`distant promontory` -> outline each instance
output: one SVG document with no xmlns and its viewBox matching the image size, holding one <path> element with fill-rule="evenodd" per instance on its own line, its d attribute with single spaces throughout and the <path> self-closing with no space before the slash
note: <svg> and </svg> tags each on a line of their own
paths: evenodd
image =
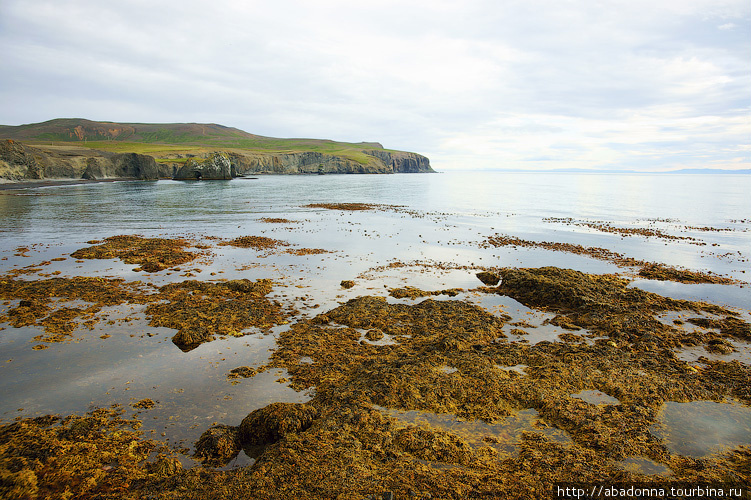
<svg viewBox="0 0 751 500">
<path fill-rule="evenodd" d="M 377 142 L 350 143 L 316 139 L 280 139 L 254 135 L 238 129 L 215 124 L 154 124 L 99 122 L 82 119 L 55 119 L 46 122 L 16 126 L 0 126 L 0 179 L 11 181 L 54 179 L 99 179 L 124 178 L 147 179 L 169 178 L 188 179 L 226 179 L 238 176 L 266 174 L 418 173 L 433 171 L 427 158 L 419 154 L 385 149 Z"/>
</svg>

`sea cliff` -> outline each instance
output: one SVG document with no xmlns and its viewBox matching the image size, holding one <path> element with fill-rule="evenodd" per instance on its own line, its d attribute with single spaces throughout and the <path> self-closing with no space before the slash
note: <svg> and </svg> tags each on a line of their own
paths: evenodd
<svg viewBox="0 0 751 500">
<path fill-rule="evenodd" d="M 85 179 L 128 178 L 146 180 L 157 179 L 168 175 L 168 170 L 158 164 L 152 156 L 134 153 L 114 153 L 73 146 L 51 146 L 35 147 L 9 139 L 0 142 L 0 179 L 11 181 L 54 179 Z"/>
<path fill-rule="evenodd" d="M 264 174 L 364 174 L 433 172 L 428 158 L 419 154 L 385 149 L 377 142 L 350 143 L 315 139 L 278 139 L 250 134 L 241 130 L 214 124 L 125 124 L 110 122 L 97 122 L 81 119 L 55 119 L 47 122 L 17 126 L 0 126 L 0 180 L 11 181 L 54 179 L 101 179 L 122 178 L 145 179 L 172 178 L 187 180 L 229 179 L 236 176 Z"/>
</svg>

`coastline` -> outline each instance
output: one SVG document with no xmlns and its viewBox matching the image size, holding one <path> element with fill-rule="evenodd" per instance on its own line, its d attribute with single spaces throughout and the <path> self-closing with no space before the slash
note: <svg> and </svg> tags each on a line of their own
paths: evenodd
<svg viewBox="0 0 751 500">
<path fill-rule="evenodd" d="M 123 176 L 118 178 L 88 179 L 74 179 L 58 178 L 50 179 L 28 180 L 17 181 L 4 179 L 0 181 L 0 191 L 8 191 L 48 187 L 75 185 L 79 185 L 114 182 L 135 181 L 141 181 L 141 179 L 127 178 Z"/>
</svg>

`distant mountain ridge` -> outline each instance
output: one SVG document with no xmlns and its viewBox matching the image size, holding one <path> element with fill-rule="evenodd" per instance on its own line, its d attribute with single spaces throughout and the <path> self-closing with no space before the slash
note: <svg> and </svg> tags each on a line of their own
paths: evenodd
<svg viewBox="0 0 751 500">
<path fill-rule="evenodd" d="M 86 175 L 90 178 L 115 177 L 115 171 L 123 173 L 111 165 L 111 154 L 135 154 L 150 157 L 155 163 L 155 168 L 139 169 L 142 178 L 171 177 L 189 160 L 195 164 L 217 152 L 225 153 L 238 175 L 257 174 L 344 173 L 398 173 L 433 172 L 428 159 L 420 154 L 384 149 L 379 142 L 352 143 L 318 139 L 284 139 L 260 136 L 235 128 L 217 124 L 181 123 L 161 124 L 94 121 L 78 118 L 60 118 L 44 122 L 14 126 L 0 125 L 0 139 L 15 141 L 0 148 L 0 178 L 10 179 L 75 178 Z M 140 165 L 149 160 L 139 159 Z"/>
</svg>

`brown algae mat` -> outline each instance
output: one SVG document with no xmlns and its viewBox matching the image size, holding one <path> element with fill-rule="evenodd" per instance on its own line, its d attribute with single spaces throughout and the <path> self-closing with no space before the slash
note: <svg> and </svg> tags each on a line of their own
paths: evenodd
<svg viewBox="0 0 751 500">
<path fill-rule="evenodd" d="M 79 259 L 108 259 L 117 258 L 128 264 L 140 264 L 136 271 L 155 272 L 189 262 L 198 257 L 198 253 L 188 252 L 183 249 L 192 245 L 188 241 L 181 239 L 145 238 L 134 235 L 119 235 L 107 238 L 103 242 L 96 240 L 88 242 L 94 246 L 80 249 L 72 253 L 71 257 Z"/>
<path fill-rule="evenodd" d="M 494 234 L 480 244 L 480 248 L 499 247 L 507 246 L 525 248 L 539 248 L 547 250 L 564 252 L 587 256 L 597 259 L 611 262 L 620 267 L 629 268 L 639 268 L 638 275 L 643 278 L 664 281 L 672 281 L 684 283 L 734 284 L 739 284 L 738 280 L 703 272 L 680 269 L 660 263 L 649 262 L 628 257 L 620 253 L 600 247 L 587 247 L 577 244 L 543 241 L 533 241 L 521 239 L 516 237 L 499 234 Z"/>
<path fill-rule="evenodd" d="M 102 430 L 71 433 L 86 450 L 59 444 L 76 425 L 49 419 L 27 419 L 0 426 L 0 496 L 11 498 L 57 498 L 64 489 L 68 498 L 241 498 L 245 499 L 482 498 L 550 498 L 556 481 L 715 482 L 735 484 L 751 482 L 751 448 L 740 446 L 700 458 L 678 455 L 650 430 L 657 424 L 665 402 L 734 400 L 751 405 L 751 367 L 736 361 L 681 361 L 675 351 L 685 346 L 723 347 L 732 351 L 735 342 L 751 340 L 751 326 L 730 310 L 712 304 L 671 299 L 630 287 L 626 278 L 549 267 L 537 269 L 502 269 L 484 272 L 478 293 L 507 295 L 529 307 L 556 315 L 550 321 L 570 331 L 560 342 L 509 342 L 504 332 L 513 319 L 496 315 L 466 301 L 425 299 L 418 303 L 390 303 L 384 297 L 360 296 L 308 320 L 301 320 L 280 334 L 268 367 L 286 368 L 293 389 L 315 389 L 315 397 L 305 405 L 276 403 L 250 413 L 242 422 L 227 422 L 207 430 L 196 445 L 196 456 L 207 465 L 184 471 L 165 455 L 155 456 L 153 445 L 124 431 L 117 439 L 130 440 L 129 455 L 122 459 L 106 455 L 112 433 Z M 228 318 L 239 314 L 245 300 L 263 300 L 268 282 L 193 283 L 170 284 L 158 290 L 173 305 L 153 317 L 177 317 L 204 300 L 238 304 L 218 306 Z M 501 432 L 471 441 L 445 427 L 413 424 L 400 420 L 393 410 L 421 410 L 424 414 L 455 415 L 462 420 L 500 426 L 519 411 L 533 412 L 535 423 L 503 443 Z M 666 466 L 670 474 L 654 476 L 623 465 L 635 457 Z M 250 466 L 224 472 L 213 468 L 230 460 L 242 449 L 256 461 Z M 598 391 L 617 399 L 617 404 L 594 404 L 572 396 L 585 390 Z M 690 332 L 660 320 L 664 313 L 680 312 L 688 323 L 702 327 Z M 406 288 L 395 293 L 406 297 L 422 297 L 448 293 Z M 180 324 L 210 331 L 219 326 L 183 319 Z M 274 308 L 263 305 L 264 321 L 281 321 Z M 546 430 L 566 431 L 571 440 L 557 441 Z M 248 377 L 266 367 L 237 371 Z M 521 373 L 507 367 L 526 366 Z M 61 462 L 60 456 L 81 458 Z"/>
<path fill-rule="evenodd" d="M 178 330 L 172 340 L 181 350 L 188 351 L 219 336 L 242 336 L 244 330 L 254 327 L 264 329 L 287 322 L 288 313 L 281 305 L 266 298 L 274 286 L 270 280 L 251 281 L 246 279 L 225 281 L 213 283 L 190 280 L 165 285 L 154 290 L 138 282 L 127 283 L 120 279 L 74 277 L 70 278 L 57 277 L 30 281 L 0 277 L 0 299 L 20 301 L 0 316 L 0 321 L 9 323 L 12 327 L 37 326 L 45 331 L 34 339 L 46 343 L 62 342 L 74 339 L 73 332 L 80 327 L 92 329 L 94 325 L 108 317 L 102 309 L 106 306 L 147 304 L 145 312 L 151 326 L 172 328 Z M 66 305 L 70 301 L 77 301 L 75 308 Z M 35 349 L 47 348 L 48 344 L 38 344 Z"/>
</svg>

